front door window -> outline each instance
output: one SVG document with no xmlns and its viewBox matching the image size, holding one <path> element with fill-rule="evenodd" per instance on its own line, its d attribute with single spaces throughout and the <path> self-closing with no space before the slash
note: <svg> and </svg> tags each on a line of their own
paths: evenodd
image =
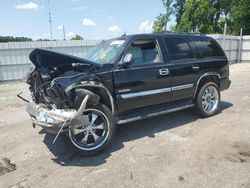
<svg viewBox="0 0 250 188">
<path fill-rule="evenodd" d="M 132 59 L 132 64 L 136 64 L 134 65 L 141 64 L 155 63 L 159 63 L 163 62 L 159 47 L 157 43 L 154 39 L 141 39 L 133 42 L 130 46 L 127 51 L 127 53 L 131 53 L 133 58 Z"/>
</svg>

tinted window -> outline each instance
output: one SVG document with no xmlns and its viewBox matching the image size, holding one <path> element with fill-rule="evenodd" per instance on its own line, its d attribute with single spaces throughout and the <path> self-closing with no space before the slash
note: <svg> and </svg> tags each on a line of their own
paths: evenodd
<svg viewBox="0 0 250 188">
<path fill-rule="evenodd" d="M 142 40 L 137 40 L 132 43 L 128 49 L 127 52 L 132 54 L 132 62 L 133 64 L 152 63 L 157 63 L 162 62 L 162 58 L 160 53 L 159 48 L 155 40 L 151 39 L 146 39 Z"/>
<path fill-rule="evenodd" d="M 180 60 L 189 59 L 193 59 L 194 57 L 192 50 L 188 43 L 186 39 L 179 37 L 168 37 L 164 39 L 167 46 L 169 56 L 170 60 Z"/>
<path fill-rule="evenodd" d="M 198 49 L 203 57 L 220 56 L 224 56 L 224 54 L 223 52 L 216 41 L 212 39 L 208 38 L 193 37 L 195 38 L 193 39 L 195 43 L 198 48 Z"/>
</svg>

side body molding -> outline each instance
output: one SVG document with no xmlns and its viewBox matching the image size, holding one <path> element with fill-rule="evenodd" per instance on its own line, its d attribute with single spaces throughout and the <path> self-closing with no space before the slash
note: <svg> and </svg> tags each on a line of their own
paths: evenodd
<svg viewBox="0 0 250 188">
<path fill-rule="evenodd" d="M 203 78 L 207 76 L 216 76 L 220 79 L 221 78 L 220 74 L 219 74 L 216 72 L 209 72 L 205 73 L 201 76 L 200 77 L 197 82 L 196 85 L 196 87 L 193 97 L 194 98 L 197 92 L 199 84 L 200 84 L 200 82 L 202 79 Z"/>
</svg>

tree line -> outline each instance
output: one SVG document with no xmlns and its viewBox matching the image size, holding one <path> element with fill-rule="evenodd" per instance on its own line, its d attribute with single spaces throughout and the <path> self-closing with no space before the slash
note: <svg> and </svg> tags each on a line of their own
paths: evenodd
<svg viewBox="0 0 250 188">
<path fill-rule="evenodd" d="M 25 37 L 21 37 L 5 36 L 0 36 L 0 43 L 13 42 L 29 42 L 34 40 L 31 38 Z M 80 35 L 76 35 L 74 36 L 69 40 L 83 40 L 83 36 L 82 38 Z M 35 40 L 38 41 L 50 41 L 50 39 L 37 39 L 39 40 Z M 52 40 L 55 41 L 57 40 Z"/>
<path fill-rule="evenodd" d="M 0 42 L 3 42 L 1 43 L 6 42 L 19 42 L 32 41 L 32 39 L 27 37 L 20 37 L 6 36 L 0 36 Z"/>
<path fill-rule="evenodd" d="M 163 5 L 165 9 L 165 12 L 160 14 L 156 19 L 153 24 L 153 28 L 154 32 L 159 32 L 164 31 L 167 29 L 171 16 L 175 18 L 175 25 L 169 26 L 171 31 L 182 32 L 198 32 L 206 34 L 215 33 L 223 33 L 224 25 L 226 22 L 227 26 L 227 34 L 239 34 L 240 28 L 243 28 L 243 34 L 250 34 L 250 4 L 249 0 L 162 0 Z"/>
</svg>

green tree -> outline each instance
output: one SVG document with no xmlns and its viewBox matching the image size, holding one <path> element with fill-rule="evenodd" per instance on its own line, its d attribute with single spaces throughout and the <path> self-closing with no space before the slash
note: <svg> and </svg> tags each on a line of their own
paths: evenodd
<svg viewBox="0 0 250 188">
<path fill-rule="evenodd" d="M 155 32 L 159 32 L 166 31 L 168 22 L 170 21 L 170 17 L 173 13 L 174 10 L 173 5 L 173 0 L 162 0 L 163 5 L 165 8 L 166 12 L 162 14 L 159 15 L 156 19 L 153 24 L 153 31 Z"/>
<path fill-rule="evenodd" d="M 178 31 L 191 32 L 212 33 L 217 33 L 221 31 L 220 22 L 221 15 L 223 14 L 222 0 L 187 0 L 186 2 L 185 9 L 184 13 L 178 21 L 179 21 L 176 27 L 177 32 Z"/>
<path fill-rule="evenodd" d="M 153 26 L 154 31 L 164 31 L 167 27 L 171 13 L 176 19 L 176 25 L 169 28 L 173 31 L 182 32 L 190 32 L 213 33 L 223 33 L 224 24 L 227 23 L 228 27 L 227 33 L 234 34 L 238 34 L 241 27 L 243 28 L 243 34 L 250 34 L 250 5 L 249 0 L 185 0 L 162 0 L 163 4 L 166 9 L 166 13 L 159 15 L 156 19 Z"/>
<path fill-rule="evenodd" d="M 241 27 L 243 28 L 243 34 L 250 34 L 250 5 L 249 0 L 230 0 L 232 1 L 224 0 L 186 0 L 184 12 L 178 13 L 178 9 L 183 10 L 183 4 L 179 2 L 175 4 L 175 8 L 176 22 L 175 31 L 193 32 L 197 31 L 203 33 L 223 33 L 224 25 L 226 22 L 228 26 L 227 33 L 232 34 L 238 34 Z"/>
<path fill-rule="evenodd" d="M 50 41 L 50 39 L 43 39 L 41 38 L 36 41 Z"/>
<path fill-rule="evenodd" d="M 83 38 L 79 35 L 76 34 L 76 36 L 72 37 L 71 40 L 83 40 Z"/>
<path fill-rule="evenodd" d="M 173 29 L 177 27 L 177 29 L 179 25 L 181 20 L 182 16 L 184 13 L 186 9 L 186 0 L 177 0 L 175 4 L 174 2 L 173 8 L 174 6 L 174 12 L 176 19 L 176 24 L 174 28 Z"/>
<path fill-rule="evenodd" d="M 249 0 L 232 0 L 230 6 L 230 13 L 228 19 L 227 17 L 227 22 L 229 27 L 229 31 L 234 34 L 239 34 L 240 27 L 241 28 L 243 28 L 243 34 L 248 35 L 250 34 L 250 4 Z"/>
<path fill-rule="evenodd" d="M 20 37 L 6 36 L 0 36 L 0 41 L 1 43 L 8 42 L 19 42 L 32 41 L 32 39 L 27 37 Z"/>
</svg>

